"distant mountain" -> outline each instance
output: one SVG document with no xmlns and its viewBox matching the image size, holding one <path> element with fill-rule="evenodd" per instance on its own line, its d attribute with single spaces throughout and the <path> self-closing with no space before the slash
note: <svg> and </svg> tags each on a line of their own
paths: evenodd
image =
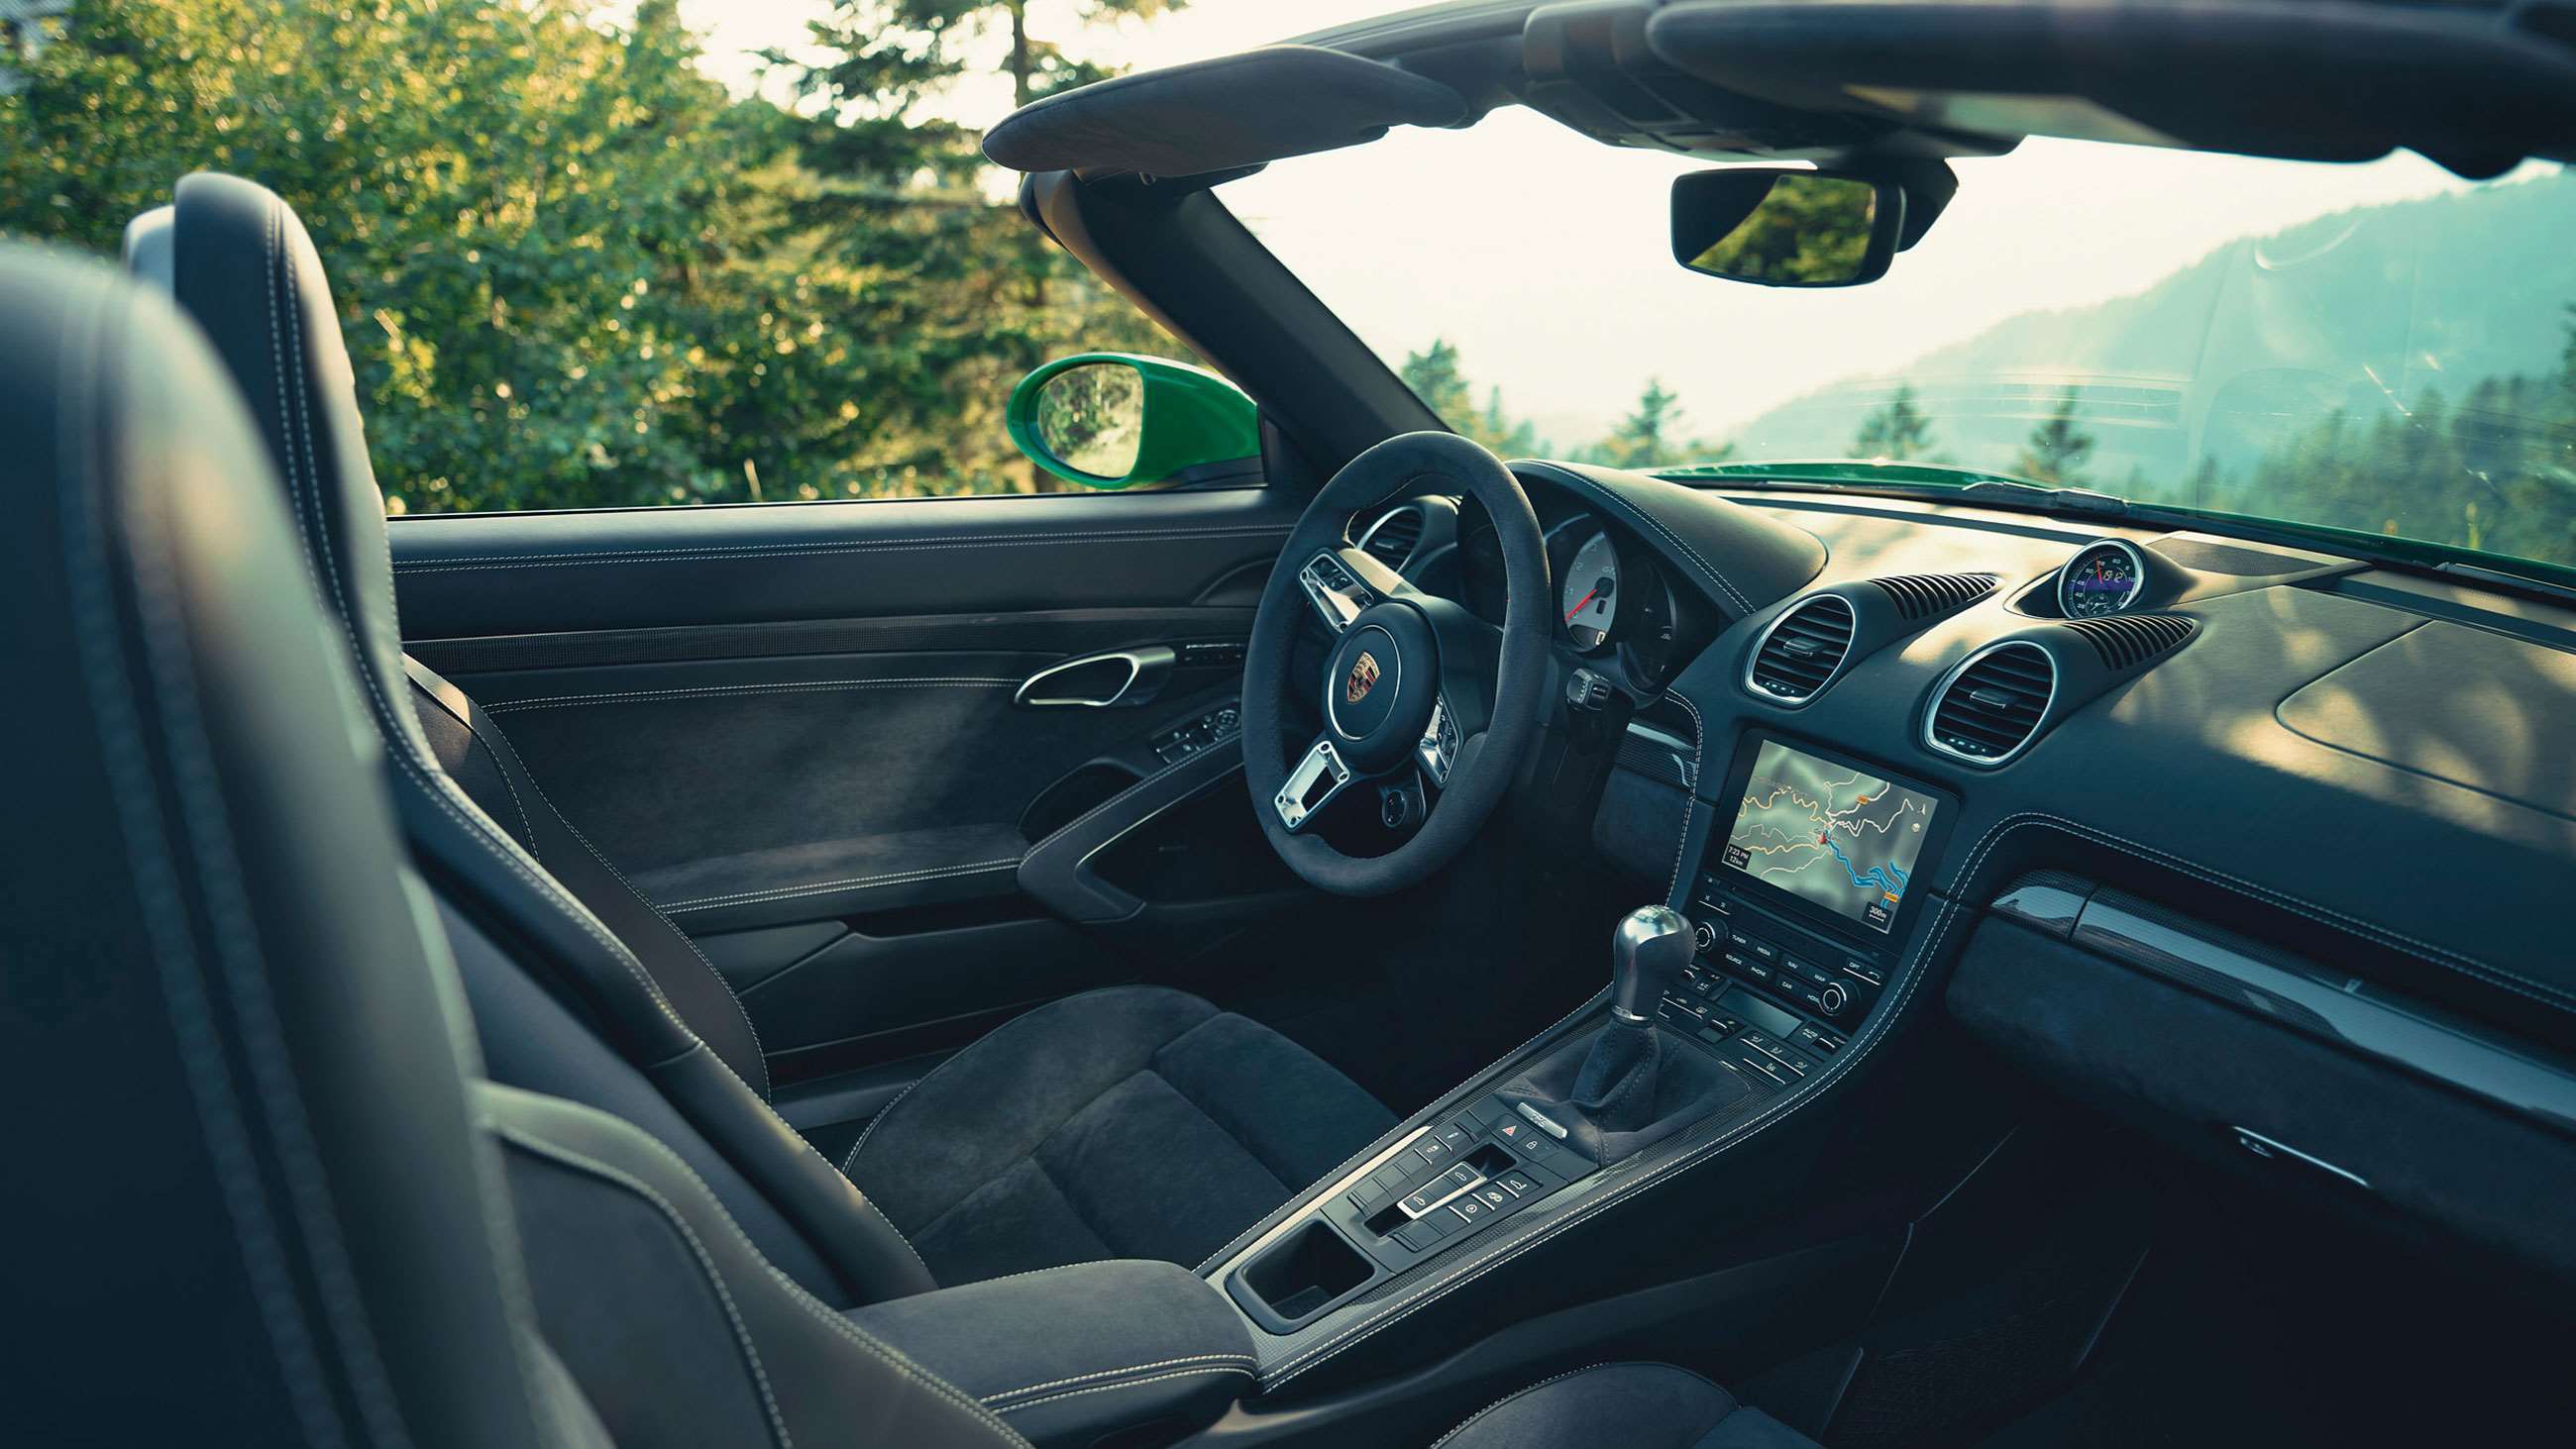
<svg viewBox="0 0 2576 1449">
<path fill-rule="evenodd" d="M 2205 453 L 2232 467 L 2334 408 L 2384 414 L 2437 386 L 2454 401 L 2483 377 L 2557 372 L 2576 280 L 2576 178 L 2563 172 L 2545 178 L 2339 212 L 2266 237 L 2228 243 L 2139 293 L 2090 306 L 2020 314 L 1894 371 L 1835 382 L 1756 418 L 1732 435 L 1744 459 L 1848 456 L 1862 420 L 1905 382 L 1934 424 L 1935 451 L 1958 462 L 2005 469 L 2033 426 L 2077 391 L 2076 416 L 2101 441 L 2089 475 L 2115 483 L 2136 468 L 2161 481 L 2177 478 Z"/>
</svg>

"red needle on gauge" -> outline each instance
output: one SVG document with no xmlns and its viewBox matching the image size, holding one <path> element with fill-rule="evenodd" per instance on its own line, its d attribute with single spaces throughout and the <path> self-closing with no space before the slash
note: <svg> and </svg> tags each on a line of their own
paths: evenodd
<svg viewBox="0 0 2576 1449">
<path fill-rule="evenodd" d="M 1564 620 L 1568 623 L 1596 598 L 1601 590 L 1597 585 L 1589 592 L 1572 608 L 1567 612 Z"/>
</svg>

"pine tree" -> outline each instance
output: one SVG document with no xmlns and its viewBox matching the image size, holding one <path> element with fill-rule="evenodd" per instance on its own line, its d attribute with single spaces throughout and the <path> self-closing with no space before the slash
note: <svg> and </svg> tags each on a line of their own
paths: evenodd
<svg viewBox="0 0 2576 1449">
<path fill-rule="evenodd" d="M 1901 384 L 1888 402 L 1865 417 L 1854 439 L 1853 450 L 1856 456 L 1875 460 L 1902 461 L 1925 458 L 1931 453 L 1932 424 L 1914 402 L 1914 392 L 1910 384 Z"/>
<path fill-rule="evenodd" d="M 2082 390 L 2070 390 L 2055 411 L 2034 429 L 2015 463 L 2015 472 L 2023 479 L 2039 484 L 2064 487 L 2079 486 L 2083 481 L 2083 467 L 2097 446 L 2094 437 L 2080 429 L 2074 421 Z"/>
</svg>

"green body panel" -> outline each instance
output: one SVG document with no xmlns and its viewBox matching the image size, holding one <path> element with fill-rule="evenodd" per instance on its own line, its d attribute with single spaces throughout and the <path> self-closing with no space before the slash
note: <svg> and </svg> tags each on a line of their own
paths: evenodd
<svg viewBox="0 0 2576 1449">
<path fill-rule="evenodd" d="M 1093 352 L 1053 360 L 1027 374 L 1013 389 L 1006 411 L 1006 426 L 1013 443 L 1036 464 L 1055 476 L 1084 487 L 1111 491 L 1162 482 L 1191 467 L 1259 456 L 1258 405 L 1226 379 L 1205 369 L 1146 355 Z M 1121 365 L 1137 372 L 1142 390 L 1140 437 L 1135 461 L 1124 476 L 1106 477 L 1082 471 L 1053 456 L 1040 440 L 1035 418 L 1038 395 L 1048 381 L 1069 370 L 1090 365 Z"/>
</svg>

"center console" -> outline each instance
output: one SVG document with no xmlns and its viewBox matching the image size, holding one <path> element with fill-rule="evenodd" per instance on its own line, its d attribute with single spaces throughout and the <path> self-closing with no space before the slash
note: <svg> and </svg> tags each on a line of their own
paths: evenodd
<svg viewBox="0 0 2576 1449">
<path fill-rule="evenodd" d="M 1720 798 L 1736 807 L 1722 834 L 1712 831 L 1707 851 L 1688 888 L 1696 953 L 1680 987 L 1659 1002 L 1658 1018 L 1673 1030 L 1717 1052 L 1724 1064 L 1776 1087 L 1792 1086 L 1845 1049 L 1850 1032 L 1873 1012 L 1927 894 L 1913 888 L 1949 831 L 1956 808 L 1943 791 L 1889 777 L 1835 752 L 1758 733 L 1745 737 Z"/>
<path fill-rule="evenodd" d="M 1695 866 L 1677 885 L 1675 902 L 1631 912 L 1614 939 L 1613 990 L 1450 1096 L 1216 1269 L 1217 1279 L 1255 1327 L 1281 1341 L 1277 1367 L 1291 1373 L 1342 1340 L 1326 1319 L 1348 1304 L 1364 1319 L 1389 1315 L 1411 1299 L 1390 1281 L 1404 1274 L 1435 1282 L 1449 1260 L 1478 1272 L 1498 1255 L 1461 1246 L 1544 1234 L 1521 1223 L 1579 1216 L 1733 1140 L 1730 1125 L 1777 1113 L 1864 1050 L 1926 906 L 1931 868 L 1958 811 L 1953 796 L 1829 749 L 1756 731 L 1746 733 L 1725 778 Z"/>
</svg>

